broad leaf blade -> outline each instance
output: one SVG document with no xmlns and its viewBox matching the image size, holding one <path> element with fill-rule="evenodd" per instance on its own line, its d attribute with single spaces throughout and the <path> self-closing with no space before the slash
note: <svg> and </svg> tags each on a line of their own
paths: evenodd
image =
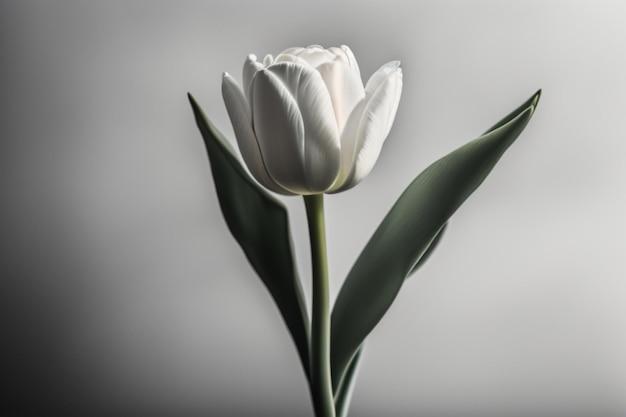
<svg viewBox="0 0 626 417">
<path fill-rule="evenodd" d="M 206 146 L 222 213 L 231 232 L 243 250 L 250 263 L 266 286 L 278 307 L 296 345 L 305 373 L 309 376 L 308 343 L 308 320 L 301 286 L 293 258 L 287 211 L 281 203 L 272 197 L 251 180 L 233 153 L 227 141 L 208 120 L 193 97 L 188 95 L 196 120 Z"/>
<path fill-rule="evenodd" d="M 520 134 L 530 119 L 539 98 L 539 91 L 528 101 L 529 105 L 518 110 L 514 117 L 508 115 L 485 134 L 438 160 L 423 171 L 409 186 L 400 197 L 378 228 L 360 255 L 341 288 L 333 309 L 331 333 L 331 358 L 333 386 L 337 389 L 353 356 L 366 337 L 384 315 L 395 298 L 404 280 L 427 250 L 440 230 L 456 210 L 483 181 L 504 152 Z"/>
</svg>

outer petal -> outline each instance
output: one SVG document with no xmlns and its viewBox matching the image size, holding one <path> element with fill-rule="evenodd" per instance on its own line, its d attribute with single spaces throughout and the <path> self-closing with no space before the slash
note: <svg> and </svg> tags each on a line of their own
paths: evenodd
<svg viewBox="0 0 626 417">
<path fill-rule="evenodd" d="M 348 60 L 348 62 L 350 66 L 357 74 L 359 78 L 360 80 L 361 78 L 360 70 L 358 64 L 358 63 L 353 53 L 349 47 L 343 44 L 340 48 L 345 54 Z"/>
<path fill-rule="evenodd" d="M 339 175 L 334 184 L 330 187 L 330 192 L 334 192 L 340 188 L 347 180 L 353 170 L 354 164 L 354 160 L 356 156 L 356 148 L 358 144 L 357 140 L 357 136 L 363 111 L 366 103 L 364 99 L 359 102 L 350 115 L 348 119 L 341 135 L 341 166 Z"/>
<path fill-rule="evenodd" d="M 323 64 L 317 68 L 323 79 L 329 92 L 332 103 L 339 132 L 343 132 L 346 122 L 359 102 L 365 98 L 364 88 L 361 80 L 353 70 L 345 62 L 338 61 Z"/>
<path fill-rule="evenodd" d="M 396 71 L 400 70 L 400 61 L 392 61 L 387 63 L 382 66 L 371 76 L 366 85 L 365 89 L 367 97 L 370 97 L 387 78 L 391 74 Z"/>
<path fill-rule="evenodd" d="M 321 75 L 310 67 L 288 62 L 284 62 L 270 66 L 268 70 L 278 78 L 289 92 L 297 104 L 301 114 L 304 127 L 305 139 L 302 148 L 306 183 L 310 193 L 324 192 L 333 184 L 339 172 L 340 164 L 340 147 L 339 132 L 333 109 L 331 98 Z"/>
<path fill-rule="evenodd" d="M 362 180 L 370 172 L 379 156 L 382 146 L 392 126 L 400 99 L 402 86 L 402 73 L 400 68 L 395 68 L 384 80 L 367 100 L 357 135 L 356 154 L 349 174 L 343 184 L 337 184 L 333 192 L 343 191 L 352 187 Z"/>
<path fill-rule="evenodd" d="M 350 63 L 348 57 L 343 49 L 338 47 L 331 47 L 327 49 L 335 55 L 333 62 L 341 62 L 348 65 L 349 67 Z"/>
<path fill-rule="evenodd" d="M 305 137 L 303 120 L 295 100 L 289 91 L 275 74 L 266 68 L 256 73 L 252 86 L 252 106 L 253 124 L 263 159 L 270 177 L 278 184 L 294 193 L 301 194 L 308 192 L 304 170 L 304 141 Z"/>
<path fill-rule="evenodd" d="M 283 194 L 292 194 L 279 186 L 272 180 L 268 174 L 262 159 L 258 143 L 252 128 L 250 109 L 248 104 L 237 82 L 228 74 L 224 72 L 222 83 L 222 95 L 237 139 L 238 145 L 245 163 L 253 176 L 265 187 L 275 192 Z"/>
<path fill-rule="evenodd" d="M 257 57 L 253 54 L 249 54 L 244 64 L 243 69 L 243 90 L 247 99 L 248 103 L 251 103 L 251 88 L 252 80 L 256 72 L 264 68 L 263 64 L 257 61 Z"/>
</svg>

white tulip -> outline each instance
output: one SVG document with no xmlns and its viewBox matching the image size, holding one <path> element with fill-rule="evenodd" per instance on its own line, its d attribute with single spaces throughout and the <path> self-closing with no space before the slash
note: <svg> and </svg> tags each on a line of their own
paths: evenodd
<svg viewBox="0 0 626 417">
<path fill-rule="evenodd" d="M 398 61 L 387 63 L 374 73 L 364 87 L 357 62 L 351 50 L 346 46 L 324 49 L 318 45 L 305 48 L 289 48 L 274 58 L 268 54 L 261 63 L 253 54 L 248 56 L 243 69 L 243 88 L 227 73 L 223 74 L 222 93 L 243 159 L 254 177 L 266 188 L 281 194 L 311 194 L 339 192 L 351 188 L 368 175 L 375 163 L 394 120 L 401 94 L 402 84 L 402 72 Z"/>
</svg>

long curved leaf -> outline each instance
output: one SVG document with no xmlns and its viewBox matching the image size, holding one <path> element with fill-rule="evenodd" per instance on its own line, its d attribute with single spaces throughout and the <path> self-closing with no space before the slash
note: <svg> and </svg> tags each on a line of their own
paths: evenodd
<svg viewBox="0 0 626 417">
<path fill-rule="evenodd" d="M 245 171 L 233 153 L 228 143 L 206 117 L 193 97 L 189 93 L 189 98 L 197 124 L 206 146 L 222 213 L 231 232 L 243 250 L 247 258 L 269 291 L 278 307 L 296 345 L 305 373 L 309 376 L 308 341 L 309 336 L 308 320 L 301 286 L 293 258 L 287 211 L 281 203 L 272 197 L 253 181 Z"/>
<path fill-rule="evenodd" d="M 466 144 L 429 166 L 411 183 L 391 209 L 362 252 L 347 277 L 338 295 L 332 314 L 331 341 L 331 360 L 333 384 L 335 389 L 339 386 L 347 367 L 363 341 L 383 316 L 397 295 L 404 280 L 436 238 L 437 234 L 455 211 L 483 181 L 504 152 L 516 139 L 530 120 L 538 101 L 541 92 L 537 92 L 526 103 L 510 114 L 479 138 Z"/>
<path fill-rule="evenodd" d="M 357 351 L 351 360 L 346 370 L 345 376 L 340 384 L 334 397 L 335 401 L 335 405 L 336 417 L 347 417 L 351 399 L 362 356 L 363 354 L 364 345 L 362 344 Z"/>
<path fill-rule="evenodd" d="M 336 388 L 335 399 L 336 417 L 344 417 L 347 415 L 352 393 L 356 382 L 357 371 L 360 363 L 365 343 L 364 340 L 350 361 L 345 372 L 344 376 L 339 384 Z M 438 245 L 449 223 L 446 223 L 437 233 L 435 237 L 419 260 L 409 273 L 406 278 L 407 279 L 417 271 L 430 257 Z"/>
<path fill-rule="evenodd" d="M 408 278 L 416 272 L 430 257 L 439 244 L 449 223 L 445 223 L 437 233 L 423 254 L 409 273 L 406 278 Z"/>
</svg>

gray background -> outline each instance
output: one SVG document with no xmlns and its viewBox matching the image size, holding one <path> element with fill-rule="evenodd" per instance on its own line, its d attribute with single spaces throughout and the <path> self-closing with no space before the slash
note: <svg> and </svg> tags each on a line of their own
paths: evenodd
<svg viewBox="0 0 626 417">
<path fill-rule="evenodd" d="M 223 133 L 233 136 L 220 94 L 221 72 L 228 71 L 238 78 L 247 53 L 277 53 L 290 46 L 349 44 L 358 58 L 365 80 L 385 61 L 402 60 L 405 84 L 394 128 L 371 175 L 352 191 L 326 198 L 333 297 L 351 264 L 383 216 L 410 180 L 431 162 L 481 133 L 541 87 L 544 94 L 532 122 L 480 189 L 457 212 L 438 251 L 416 277 L 407 283 L 389 312 L 370 337 L 353 402 L 354 416 L 582 416 L 626 416 L 626 320 L 625 213 L 626 1 L 374 1 L 370 2 L 228 1 L 49 1 L 1 0 L 0 5 L 0 185 L 2 353 L 3 407 L 26 412 L 46 408 L 49 415 L 119 415 L 312 416 L 309 396 L 294 348 L 273 304 L 229 234 L 219 210 L 205 151 L 185 95 L 190 90 Z M 283 198 L 290 209 L 294 243 L 309 299 L 310 276 L 306 226 L 301 198 Z"/>
</svg>

